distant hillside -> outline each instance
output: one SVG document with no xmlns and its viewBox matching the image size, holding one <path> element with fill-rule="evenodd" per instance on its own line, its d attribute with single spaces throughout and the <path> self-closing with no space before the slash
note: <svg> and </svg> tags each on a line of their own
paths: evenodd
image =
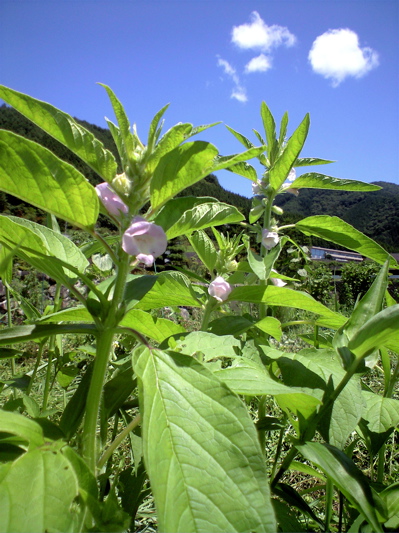
<svg viewBox="0 0 399 533">
<path fill-rule="evenodd" d="M 300 218 L 319 214 L 338 216 L 368 236 L 374 239 L 390 252 L 399 252 L 399 185 L 385 182 L 373 182 L 383 188 L 374 192 L 354 192 L 306 189 L 300 190 L 298 197 L 291 194 L 280 195 L 276 200 L 277 205 L 283 208 L 285 213 L 291 213 L 296 215 Z"/>
<path fill-rule="evenodd" d="M 399 252 L 399 185 L 385 182 L 375 182 L 383 188 L 379 191 L 365 193 L 307 189 L 301 190 L 299 196 L 285 194 L 278 196 L 275 203 L 284 209 L 284 223 L 291 223 L 308 216 L 322 214 L 338 216 L 375 240 L 391 252 Z M 0 108 L 0 128 L 9 130 L 39 143 L 51 150 L 62 159 L 72 164 L 82 172 L 94 186 L 102 180 L 96 173 L 66 148 L 9 106 L 3 105 Z M 249 212 L 251 201 L 246 197 L 227 191 L 220 185 L 216 176 L 210 175 L 184 191 L 180 195 L 213 196 L 223 202 L 234 205 L 247 217 Z M 41 221 L 42 212 L 0 191 L 0 211 Z M 81 120 L 75 119 L 94 134 L 115 156 L 116 160 L 119 161 L 117 150 L 109 130 L 97 126 Z M 321 244 L 318 239 L 312 239 L 313 244 Z"/>
</svg>

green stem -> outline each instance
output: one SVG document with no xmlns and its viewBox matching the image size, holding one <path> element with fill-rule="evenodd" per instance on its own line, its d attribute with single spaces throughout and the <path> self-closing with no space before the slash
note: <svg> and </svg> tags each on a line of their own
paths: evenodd
<svg viewBox="0 0 399 533">
<path fill-rule="evenodd" d="M 327 476 L 326 486 L 325 505 L 325 522 L 324 531 L 329 533 L 330 529 L 330 524 L 332 516 L 333 506 L 333 502 L 334 486 L 331 477 Z"/>
<path fill-rule="evenodd" d="M 83 455 L 91 471 L 95 474 L 96 470 L 97 456 L 97 426 L 104 382 L 116 326 L 122 317 L 118 316 L 120 307 L 123 301 L 123 297 L 126 281 L 130 266 L 130 256 L 121 251 L 122 258 L 120 262 L 116 279 L 113 297 L 108 314 L 101 325 L 102 328 L 97 335 L 96 350 L 96 356 L 86 404 L 86 411 L 83 430 Z"/>
<path fill-rule="evenodd" d="M 102 468 L 111 456 L 115 450 L 129 434 L 132 431 L 137 427 L 141 420 L 140 413 L 134 418 L 130 422 L 114 440 L 108 448 L 104 453 L 99 460 L 97 465 L 98 469 Z"/>
<path fill-rule="evenodd" d="M 55 354 L 56 336 L 54 335 L 50 337 L 48 355 L 48 360 L 47 367 L 45 384 L 43 396 L 42 411 L 45 411 L 47 407 L 49 395 L 51 387 L 51 379 L 52 365 L 53 355 Z M 60 296 L 61 285 L 57 283 L 54 299 L 54 312 L 57 312 L 59 310 Z"/>
<path fill-rule="evenodd" d="M 258 408 L 258 420 L 263 420 L 261 419 L 265 418 L 266 412 L 266 395 L 264 395 L 260 398 Z M 258 429 L 258 436 L 261 448 L 263 454 L 265 454 L 266 432 L 264 429 L 260 429 L 259 431 Z"/>
<path fill-rule="evenodd" d="M 385 396 L 388 398 L 391 398 L 397 381 L 399 377 L 399 361 L 398 361 L 394 370 L 391 377 L 389 385 L 387 389 L 387 392 Z"/>
<path fill-rule="evenodd" d="M 200 328 L 200 331 L 206 331 L 208 326 L 212 311 L 213 311 L 217 304 L 217 300 L 213 297 L 209 297 L 204 309 L 204 311 Z"/>
<path fill-rule="evenodd" d="M 12 327 L 12 322 L 11 301 L 11 296 L 8 284 L 7 283 L 5 284 L 6 288 L 6 292 L 7 314 L 7 323 L 8 327 Z M 16 369 L 15 360 L 13 356 L 11 359 L 11 369 L 12 377 L 14 377 L 16 373 Z M 17 390 L 14 386 L 13 391 L 13 395 L 14 399 L 17 398 Z"/>
<path fill-rule="evenodd" d="M 383 483 L 384 475 L 385 457 L 386 449 L 386 444 L 384 444 L 380 449 L 378 453 L 378 457 L 377 476 L 377 482 L 382 484 Z"/>
<path fill-rule="evenodd" d="M 45 344 L 47 341 L 47 339 L 43 339 L 45 340 L 42 340 L 39 346 L 39 350 L 38 354 L 34 368 L 32 375 L 30 379 L 28 387 L 25 394 L 29 396 L 40 364 Z"/>
<path fill-rule="evenodd" d="M 286 429 L 284 425 L 280 430 L 278 442 L 277 444 L 275 456 L 271 474 L 271 478 L 272 480 L 275 476 L 278 462 L 281 454 L 282 446 L 283 441 Z M 287 416 L 284 412 L 284 416 L 283 420 L 284 424 L 285 424 L 287 417 Z"/>
</svg>

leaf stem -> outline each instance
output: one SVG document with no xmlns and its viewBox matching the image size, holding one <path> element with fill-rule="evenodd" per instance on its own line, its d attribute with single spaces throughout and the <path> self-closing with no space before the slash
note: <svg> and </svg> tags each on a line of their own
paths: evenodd
<svg viewBox="0 0 399 533">
<path fill-rule="evenodd" d="M 111 444 L 103 454 L 99 460 L 97 466 L 99 470 L 104 466 L 115 450 L 122 442 L 126 438 L 130 432 L 134 430 L 137 425 L 141 422 L 141 415 L 139 414 L 134 418 L 130 422 L 114 440 Z"/>
</svg>

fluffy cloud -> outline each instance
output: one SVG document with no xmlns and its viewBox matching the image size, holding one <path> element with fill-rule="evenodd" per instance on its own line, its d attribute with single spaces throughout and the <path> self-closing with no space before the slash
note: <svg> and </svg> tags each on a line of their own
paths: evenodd
<svg viewBox="0 0 399 533">
<path fill-rule="evenodd" d="M 272 49 L 283 45 L 289 47 L 293 46 L 296 41 L 296 37 L 289 32 L 288 28 L 277 25 L 268 26 L 262 19 L 257 11 L 251 13 L 251 23 L 234 26 L 232 32 L 232 42 L 242 49 L 260 49 L 261 51 L 268 52 Z"/>
<path fill-rule="evenodd" d="M 358 78 L 362 77 L 379 64 L 377 52 L 368 47 L 360 48 L 358 35 L 350 29 L 334 29 L 326 32 L 316 38 L 309 53 L 308 58 L 314 71 L 328 79 L 331 79 L 334 87 L 338 86 L 346 77 L 350 76 Z"/>
<path fill-rule="evenodd" d="M 270 58 L 264 55 L 265 54 L 260 54 L 259 56 L 255 57 L 249 61 L 245 67 L 245 73 L 261 72 L 265 72 L 270 69 L 272 65 L 271 62 Z"/>
<path fill-rule="evenodd" d="M 234 86 L 230 97 L 244 103 L 248 101 L 245 88 L 240 84 L 240 80 L 238 74 L 237 76 L 236 70 L 228 61 L 218 57 L 218 65 L 223 69 L 224 73 L 230 77 L 233 82 Z"/>
</svg>

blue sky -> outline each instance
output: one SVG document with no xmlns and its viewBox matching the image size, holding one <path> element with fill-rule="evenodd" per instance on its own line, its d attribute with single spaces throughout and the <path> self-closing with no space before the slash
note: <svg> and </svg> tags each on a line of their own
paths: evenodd
<svg viewBox="0 0 399 533">
<path fill-rule="evenodd" d="M 278 122 L 286 110 L 290 118 L 288 133 L 292 133 L 307 112 L 311 115 L 311 127 L 302 156 L 337 160 L 334 164 L 312 169 L 340 178 L 399 183 L 399 4 L 398 0 L 114 0 L 0 0 L 0 83 L 48 102 L 78 118 L 106 127 L 104 116 L 114 119 L 105 91 L 96 82 L 105 83 L 112 88 L 124 105 L 131 121 L 137 124 L 138 133 L 144 141 L 151 118 L 164 104 L 171 102 L 165 117 L 165 130 L 178 122 L 190 122 L 197 125 L 220 121 L 256 141 L 252 128 L 261 131 L 260 104 L 265 100 Z M 241 146 L 222 124 L 201 134 L 199 138 L 214 143 L 223 155 L 241 152 Z M 223 171 L 218 174 L 221 184 L 228 190 L 251 196 L 251 183 L 244 178 Z"/>
</svg>

